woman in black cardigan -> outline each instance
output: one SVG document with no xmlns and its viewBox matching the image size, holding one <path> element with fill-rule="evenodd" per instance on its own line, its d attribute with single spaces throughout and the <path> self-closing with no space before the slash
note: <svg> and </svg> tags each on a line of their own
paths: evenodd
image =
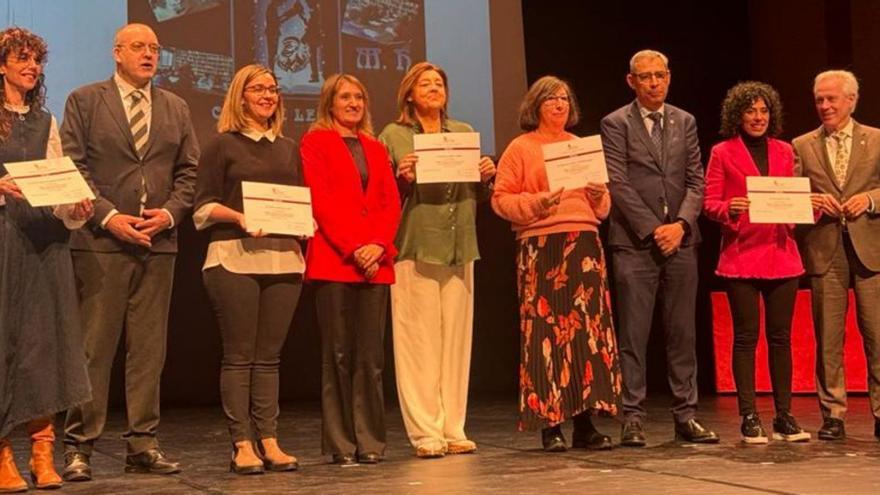
<svg viewBox="0 0 880 495">
<path fill-rule="evenodd" d="M 295 141 L 281 135 L 284 112 L 277 80 L 269 69 L 256 64 L 246 66 L 237 72 L 227 93 L 218 123 L 219 135 L 203 149 L 198 170 L 194 219 L 197 229 L 209 231 L 210 242 L 203 270 L 203 279 L 220 327 L 223 349 L 220 383 L 222 401 L 234 446 L 230 470 L 239 474 L 259 474 L 265 470 L 285 471 L 298 469 L 297 459 L 280 450 L 277 439 L 278 396 L 280 354 L 301 292 L 304 263 L 298 238 L 265 235 L 248 229 L 243 212 L 242 180 L 295 186 L 301 184 L 299 154 Z"/>
</svg>

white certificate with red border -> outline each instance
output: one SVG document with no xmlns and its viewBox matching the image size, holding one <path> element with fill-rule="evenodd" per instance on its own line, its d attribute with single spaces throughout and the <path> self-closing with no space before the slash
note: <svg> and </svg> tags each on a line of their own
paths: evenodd
<svg viewBox="0 0 880 495">
<path fill-rule="evenodd" d="M 776 177 L 750 176 L 746 177 L 747 193 L 749 201 L 749 219 L 751 223 L 762 224 L 811 224 L 815 223 L 810 196 L 811 192 L 809 178 L 803 177 Z"/>
<path fill-rule="evenodd" d="M 550 192 L 563 187 L 567 190 L 583 188 L 589 183 L 604 184 L 609 182 L 602 143 L 599 134 L 576 139 L 542 145 L 542 149 Z"/>
<path fill-rule="evenodd" d="M 273 234 L 312 237 L 314 233 L 310 188 L 304 187 L 284 185 L 268 183 L 242 181 L 242 191 L 245 221 L 248 231 L 255 232 L 259 230 L 266 234 Z"/>
<path fill-rule="evenodd" d="M 418 134 L 414 135 L 414 151 L 418 157 L 415 169 L 416 182 L 420 184 L 460 182 L 479 182 L 481 178 L 479 169 L 480 155 L 480 135 L 474 131 L 464 133 L 440 133 Z"/>
<path fill-rule="evenodd" d="M 95 199 L 95 195 L 71 159 L 67 156 L 58 158 L 31 161 L 4 163 L 6 170 L 13 179 L 30 205 L 34 207 L 52 206 L 77 203 L 85 199 Z"/>
</svg>

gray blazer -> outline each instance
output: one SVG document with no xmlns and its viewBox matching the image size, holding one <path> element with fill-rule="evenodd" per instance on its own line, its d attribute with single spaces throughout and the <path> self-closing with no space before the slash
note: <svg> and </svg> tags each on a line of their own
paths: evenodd
<svg viewBox="0 0 880 495">
<path fill-rule="evenodd" d="M 831 194 L 841 203 L 859 193 L 867 193 L 874 202 L 876 212 L 864 214 L 854 221 L 847 223 L 847 229 L 855 251 L 860 261 L 871 271 L 880 272 L 880 129 L 862 125 L 856 122 L 853 128 L 852 147 L 844 186 L 840 187 L 834 177 L 833 166 L 827 154 L 825 144 L 825 133 L 822 127 L 794 139 L 792 144 L 795 152 L 795 175 L 808 176 L 813 192 Z M 802 226 L 797 230 L 800 249 L 808 275 L 822 275 L 828 271 L 833 256 L 841 239 L 842 223 L 837 219 L 822 215 L 815 224 Z"/>
<path fill-rule="evenodd" d="M 165 208 L 172 214 L 175 226 L 179 226 L 192 207 L 199 148 L 186 102 L 177 96 L 153 85 L 151 90 L 152 112 L 150 131 L 144 158 L 138 157 L 117 86 L 112 79 L 75 89 L 67 99 L 63 122 L 60 131 L 64 153 L 73 160 L 96 195 L 94 216 L 85 228 L 74 231 L 71 237 L 71 248 L 77 250 L 111 252 L 135 249 L 133 245 L 120 241 L 99 225 L 114 208 L 124 214 L 138 216 L 143 187 L 141 177 L 143 172 L 147 194 L 146 208 Z M 177 228 L 157 233 L 152 240 L 151 252 L 172 253 L 177 251 Z"/>
<path fill-rule="evenodd" d="M 610 180 L 609 187 L 612 199 L 609 232 L 609 245 L 648 249 L 653 243 L 652 232 L 661 224 L 681 219 L 687 222 L 690 232 L 683 240 L 683 245 L 696 245 L 701 239 L 697 219 L 702 209 L 704 189 L 704 178 L 695 119 L 691 114 L 669 104 L 665 104 L 664 129 L 664 149 L 661 153 L 656 150 L 644 124 L 635 101 L 605 116 L 601 123 L 602 141 Z"/>
</svg>

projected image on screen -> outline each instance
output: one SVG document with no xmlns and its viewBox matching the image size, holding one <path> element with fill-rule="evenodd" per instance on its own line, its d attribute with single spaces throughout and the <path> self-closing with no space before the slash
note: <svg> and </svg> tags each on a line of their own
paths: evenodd
<svg viewBox="0 0 880 495">
<path fill-rule="evenodd" d="M 164 21 L 217 6 L 221 3 L 219 0 L 150 0 L 151 7 L 156 20 L 160 22 Z"/>
<path fill-rule="evenodd" d="M 334 0 L 258 0 L 254 26 L 254 37 L 257 41 L 253 57 L 273 69 L 284 94 L 317 94 L 326 76 L 338 71 L 338 59 L 328 59 L 328 53 L 338 53 L 338 39 L 334 28 L 338 13 L 338 2 Z M 332 43 L 334 48 L 327 47 Z"/>
<path fill-rule="evenodd" d="M 316 105 L 321 86 L 330 74 L 344 72 L 354 75 L 365 84 L 370 94 L 374 126 L 379 129 L 396 117 L 396 93 L 399 82 L 412 63 L 425 59 L 424 0 L 257 0 L 165 1 L 162 7 L 169 10 L 182 5 L 174 18 L 157 13 L 157 0 L 129 0 L 129 21 L 149 24 L 156 32 L 162 47 L 157 74 L 154 83 L 183 97 L 189 104 L 199 138 L 205 143 L 213 133 L 225 93 L 236 69 L 256 61 L 272 68 L 279 82 L 287 111 L 286 134 L 299 138 L 316 118 Z"/>
<path fill-rule="evenodd" d="M 342 33 L 386 44 L 397 42 L 402 42 L 406 43 L 411 41 L 412 24 L 420 10 L 420 6 L 418 2 L 407 0 L 352 0 L 347 3 L 342 24 Z"/>
<path fill-rule="evenodd" d="M 226 55 L 181 49 L 172 47 L 163 47 L 160 52 L 158 68 L 154 81 L 158 86 L 170 89 L 177 93 L 190 91 L 194 90 L 224 95 L 230 84 L 233 74 L 233 58 Z"/>
</svg>

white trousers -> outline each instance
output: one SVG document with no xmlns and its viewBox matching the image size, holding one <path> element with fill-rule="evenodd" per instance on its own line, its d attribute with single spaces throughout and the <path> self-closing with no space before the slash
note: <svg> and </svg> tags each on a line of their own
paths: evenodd
<svg viewBox="0 0 880 495">
<path fill-rule="evenodd" d="M 391 288 L 394 351 L 399 402 L 409 439 L 414 447 L 431 444 L 444 446 L 450 442 L 467 439 L 464 430 L 466 415 L 472 339 L 473 307 L 473 261 L 461 266 L 446 266 L 406 260 L 395 263 L 396 282 Z"/>
</svg>

